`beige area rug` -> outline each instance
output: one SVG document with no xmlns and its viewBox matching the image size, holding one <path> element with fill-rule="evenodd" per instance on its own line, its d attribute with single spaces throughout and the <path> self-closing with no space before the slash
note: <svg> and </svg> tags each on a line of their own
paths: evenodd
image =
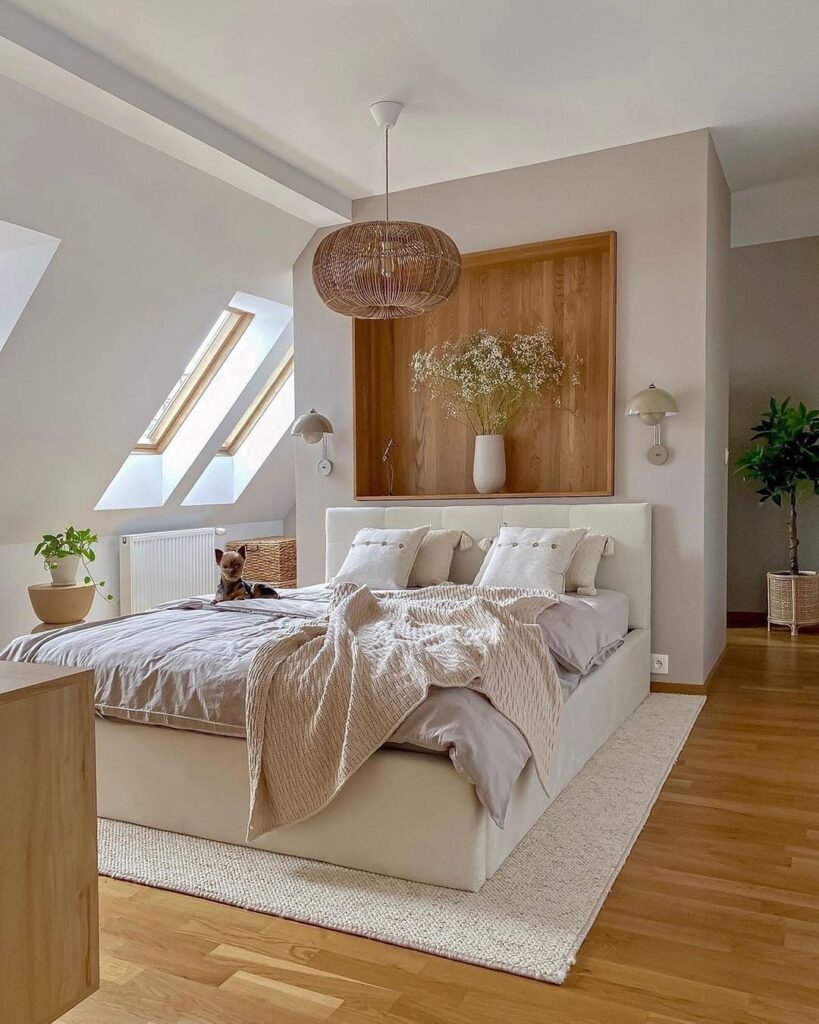
<svg viewBox="0 0 819 1024">
<path fill-rule="evenodd" d="M 564 982 L 585 937 L 641 829 L 706 698 L 652 694 L 582 770 L 478 894 L 414 883 L 298 858 L 204 840 L 105 819 L 99 825 L 100 872 L 104 875 L 177 891 L 555 983 Z"/>
</svg>

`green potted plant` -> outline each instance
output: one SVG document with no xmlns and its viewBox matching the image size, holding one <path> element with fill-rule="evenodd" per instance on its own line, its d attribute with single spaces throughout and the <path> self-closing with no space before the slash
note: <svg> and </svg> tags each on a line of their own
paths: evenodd
<svg viewBox="0 0 819 1024">
<path fill-rule="evenodd" d="M 106 581 L 95 582 L 87 563 L 96 561 L 94 546 L 98 541 L 98 536 L 88 529 L 76 530 L 72 525 L 63 532 L 45 535 L 37 545 L 34 554 L 43 558 L 45 568 L 50 571 L 53 586 L 70 586 L 75 584 L 80 562 L 86 573 L 83 581 L 86 585 L 93 584 L 101 593 Z M 112 595 L 104 595 L 109 600 L 113 599 Z"/>
<path fill-rule="evenodd" d="M 814 571 L 800 570 L 798 552 L 799 547 L 797 506 L 800 495 L 819 494 L 819 410 L 809 410 L 803 403 L 792 407 L 789 397 L 779 404 L 771 397 L 769 409 L 753 429 L 752 441 L 758 442 L 737 461 L 737 469 L 744 478 L 760 485 L 757 489 L 761 504 L 769 500 L 781 508 L 785 501 L 788 512 L 789 559 L 788 572 L 768 572 L 768 626 L 778 624 L 790 626 L 792 635 L 796 635 L 800 626 L 819 623 L 819 575 Z"/>
</svg>

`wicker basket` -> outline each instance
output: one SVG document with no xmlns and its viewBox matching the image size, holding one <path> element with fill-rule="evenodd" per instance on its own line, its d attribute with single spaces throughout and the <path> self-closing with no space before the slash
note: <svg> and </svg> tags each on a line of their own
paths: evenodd
<svg viewBox="0 0 819 1024">
<path fill-rule="evenodd" d="M 274 536 L 244 540 L 229 541 L 226 546 L 228 550 L 237 550 L 244 544 L 246 548 L 246 559 L 243 577 L 252 582 L 262 582 L 285 588 L 296 588 L 296 539 L 291 537 Z"/>
<path fill-rule="evenodd" d="M 797 635 L 800 626 L 805 626 L 819 624 L 819 575 L 814 572 L 804 572 L 796 576 L 783 573 L 768 573 L 768 630 L 773 625 L 789 626 L 792 635 Z"/>
</svg>

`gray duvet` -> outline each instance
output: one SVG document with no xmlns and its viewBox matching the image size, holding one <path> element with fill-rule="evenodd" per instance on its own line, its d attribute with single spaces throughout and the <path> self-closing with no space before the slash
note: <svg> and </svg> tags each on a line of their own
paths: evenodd
<svg viewBox="0 0 819 1024">
<path fill-rule="evenodd" d="M 205 597 L 177 603 L 150 612 L 21 637 L 0 653 L 0 659 L 87 667 L 95 670 L 97 712 L 103 717 L 239 737 L 245 736 L 245 697 L 247 672 L 257 648 L 276 630 L 287 630 L 326 613 L 330 592 L 321 586 L 285 592 L 281 600 L 256 600 L 210 605 Z M 477 794 L 496 823 L 502 827 L 512 788 L 531 753 L 520 731 L 476 691 L 466 689 L 444 690 L 433 686 L 426 701 L 406 718 L 390 739 L 392 743 L 416 750 L 448 754 L 455 768 L 475 785 Z M 553 620 L 565 634 L 566 609 Z M 549 608 L 541 624 L 548 645 Z M 554 643 L 561 650 L 567 645 L 564 635 Z"/>
</svg>

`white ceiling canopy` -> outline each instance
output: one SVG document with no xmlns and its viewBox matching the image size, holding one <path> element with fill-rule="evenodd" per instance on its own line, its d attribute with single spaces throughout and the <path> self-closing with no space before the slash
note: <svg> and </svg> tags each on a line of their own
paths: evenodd
<svg viewBox="0 0 819 1024">
<path fill-rule="evenodd" d="M 652 3 L 641 0 L 302 0 L 298 3 L 242 0 L 19 0 L 20 7 L 176 100 L 335 191 L 356 198 L 382 189 L 379 140 L 366 108 L 385 95 L 406 102 L 401 132 L 394 140 L 394 186 L 398 189 L 567 156 L 708 126 L 712 128 L 730 184 L 735 189 L 819 174 L 818 62 L 819 4 L 814 0 L 666 0 Z"/>
</svg>

